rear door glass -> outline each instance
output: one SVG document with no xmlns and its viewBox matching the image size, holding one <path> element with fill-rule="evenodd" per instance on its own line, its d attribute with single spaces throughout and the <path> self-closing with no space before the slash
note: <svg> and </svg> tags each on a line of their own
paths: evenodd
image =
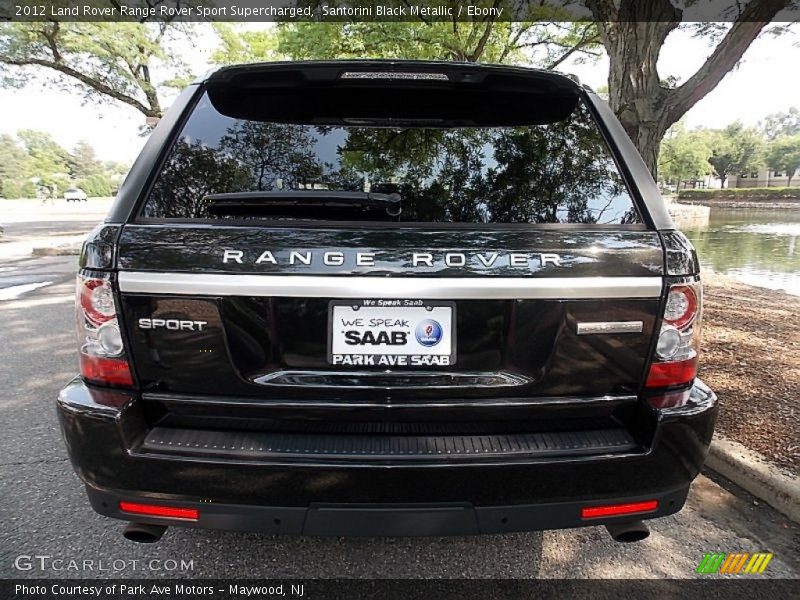
<svg viewBox="0 0 800 600">
<path fill-rule="evenodd" d="M 427 117 L 418 123 L 406 114 L 403 119 L 329 119 L 322 123 L 236 118 L 221 113 L 206 93 L 199 99 L 162 166 L 140 215 L 143 219 L 263 219 L 271 221 L 345 221 L 429 224 L 444 223 L 481 225 L 504 224 L 553 224 L 558 223 L 619 225 L 641 223 L 640 215 L 592 114 L 580 98 L 565 110 L 553 110 L 548 118 L 531 118 L 530 124 L 521 123 L 517 114 L 513 124 L 483 125 L 465 125 Z"/>
</svg>

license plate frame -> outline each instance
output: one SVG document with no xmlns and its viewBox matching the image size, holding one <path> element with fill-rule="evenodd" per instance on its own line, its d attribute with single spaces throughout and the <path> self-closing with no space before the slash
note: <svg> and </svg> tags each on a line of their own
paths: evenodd
<svg viewBox="0 0 800 600">
<path fill-rule="evenodd" d="M 327 361 L 329 365 L 336 366 L 376 367 L 382 369 L 425 369 L 454 366 L 457 360 L 456 351 L 456 302 L 443 300 L 397 299 L 350 299 L 346 300 L 330 300 L 328 307 L 327 334 Z M 374 352 L 358 351 L 349 353 L 333 352 L 341 349 L 341 343 L 336 343 L 334 330 L 335 320 L 340 314 L 349 317 L 401 319 L 406 318 L 413 322 L 407 327 L 397 327 L 392 331 L 405 331 L 412 350 L 423 350 L 418 353 L 393 351 L 388 347 L 389 352 L 382 352 L 376 348 Z M 422 344 L 416 336 L 416 329 L 429 313 L 428 319 L 436 322 L 440 328 L 441 341 L 432 345 Z M 351 361 L 336 361 L 335 356 L 366 357 L 371 355 L 372 359 L 351 359 Z M 371 328 L 366 326 L 357 327 L 352 328 L 360 332 Z M 338 309 L 339 307 L 349 307 L 350 311 Z M 435 358 L 411 358 L 426 356 Z M 423 340 L 427 339 L 423 329 Z M 370 363 L 374 364 L 353 364 L 355 363 Z M 406 357 L 405 360 L 396 357 Z"/>
</svg>

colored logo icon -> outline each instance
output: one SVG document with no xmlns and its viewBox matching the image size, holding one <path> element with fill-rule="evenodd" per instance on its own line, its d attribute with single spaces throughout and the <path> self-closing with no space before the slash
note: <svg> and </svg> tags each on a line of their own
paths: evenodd
<svg viewBox="0 0 800 600">
<path fill-rule="evenodd" d="M 415 332 L 416 339 L 421 346 L 431 347 L 436 345 L 441 341 L 443 333 L 440 323 L 432 319 L 427 319 L 420 322 L 417 326 Z"/>
<path fill-rule="evenodd" d="M 733 553 L 728 553 L 718 552 L 716 553 L 707 553 L 696 570 L 697 573 L 714 574 L 760 574 L 764 572 L 773 555 L 772 553 L 749 553 L 745 552 Z"/>
</svg>

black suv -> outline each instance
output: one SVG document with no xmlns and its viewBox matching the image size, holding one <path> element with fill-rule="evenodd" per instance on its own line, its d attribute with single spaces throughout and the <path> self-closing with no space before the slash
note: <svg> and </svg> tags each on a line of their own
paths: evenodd
<svg viewBox="0 0 800 600">
<path fill-rule="evenodd" d="M 349 61 L 277 63 L 224 67 L 185 89 L 151 135 L 106 219 L 84 243 L 77 286 L 81 374 L 61 392 L 57 404 L 69 453 L 94 508 L 103 515 L 129 521 L 128 538 L 152 542 L 170 525 L 299 534 L 362 535 L 470 534 L 606 524 L 618 540 L 642 539 L 648 532 L 640 520 L 679 511 L 712 439 L 717 397 L 696 378 L 701 292 L 695 251 L 672 223 L 657 188 L 618 120 L 596 94 L 561 74 L 510 67 L 428 62 Z"/>
</svg>

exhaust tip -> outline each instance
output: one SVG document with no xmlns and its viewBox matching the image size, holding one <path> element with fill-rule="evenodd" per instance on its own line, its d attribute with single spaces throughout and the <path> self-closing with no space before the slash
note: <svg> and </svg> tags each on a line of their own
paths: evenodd
<svg viewBox="0 0 800 600">
<path fill-rule="evenodd" d="M 166 530 L 166 526 L 153 525 L 140 523 L 132 523 L 127 524 L 122 534 L 127 540 L 139 543 L 154 543 L 160 540 Z"/>
<path fill-rule="evenodd" d="M 606 529 L 614 541 L 621 543 L 629 543 L 638 542 L 648 538 L 650 534 L 650 529 L 640 520 L 620 523 L 607 524 Z"/>
</svg>

